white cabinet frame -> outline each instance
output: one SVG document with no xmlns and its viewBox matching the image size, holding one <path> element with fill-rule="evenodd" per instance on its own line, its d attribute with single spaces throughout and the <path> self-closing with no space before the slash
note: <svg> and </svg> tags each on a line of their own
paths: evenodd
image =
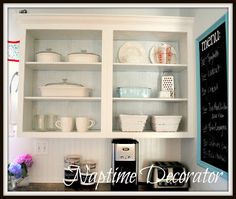
<svg viewBox="0 0 236 199">
<path fill-rule="evenodd" d="M 195 132 L 196 120 L 195 115 L 196 111 L 195 92 L 195 72 L 193 56 L 194 45 L 193 40 L 193 19 L 184 17 L 163 17 L 141 16 L 118 16 L 86 15 L 28 15 L 19 15 L 18 19 L 21 26 L 21 50 L 20 54 L 21 58 L 20 64 L 19 105 L 19 129 L 18 136 L 45 138 L 131 138 L 191 138 L 195 137 Z M 101 104 L 101 132 L 94 132 L 84 133 L 70 132 L 66 133 L 58 132 L 34 132 L 29 131 L 25 132 L 23 129 L 23 119 L 28 113 L 24 106 L 27 101 L 51 100 L 33 96 L 25 96 L 24 86 L 26 81 L 29 81 L 30 77 L 25 76 L 26 67 L 37 68 L 37 63 L 27 61 L 25 56 L 26 38 L 26 32 L 31 29 L 40 30 L 98 30 L 102 32 L 102 51 L 101 74 L 101 96 L 93 99 L 86 99 L 92 103 L 99 100 Z M 168 34 L 180 33 L 186 34 L 186 43 L 187 49 L 185 49 L 186 55 L 182 55 L 187 62 L 171 66 L 170 64 L 169 68 L 185 69 L 187 70 L 187 98 L 173 99 L 176 103 L 179 99 L 179 103 L 187 103 L 187 132 L 142 132 L 127 133 L 121 132 L 112 132 L 113 103 L 117 101 L 122 101 L 122 99 L 113 98 L 113 67 L 126 67 L 125 64 L 114 63 L 113 58 L 113 49 L 114 35 L 115 31 L 134 31 L 138 32 L 140 31 L 149 33 L 156 32 L 160 32 Z M 157 68 L 162 68 L 165 66 L 151 64 L 147 64 L 150 69 Z M 65 99 L 50 99 L 53 100 L 75 100 L 79 101 L 84 99 Z M 147 99 L 151 101 L 165 101 L 157 98 L 158 99 Z M 96 66 L 92 64 L 90 67 L 92 72 Z M 172 103 L 171 100 L 166 100 L 166 103 Z M 141 99 L 132 99 L 137 101 Z M 69 65 L 72 69 L 74 66 Z M 30 117 L 28 120 L 31 121 Z"/>
</svg>

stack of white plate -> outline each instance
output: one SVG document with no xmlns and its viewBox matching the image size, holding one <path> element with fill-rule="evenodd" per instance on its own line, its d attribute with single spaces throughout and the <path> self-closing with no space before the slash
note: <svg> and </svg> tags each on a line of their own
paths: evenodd
<svg viewBox="0 0 236 199">
<path fill-rule="evenodd" d="M 172 132 L 176 132 L 178 129 L 180 122 L 182 118 L 182 116 L 152 116 L 152 129 L 157 132 L 162 131 Z"/>
<path fill-rule="evenodd" d="M 126 115 L 123 114 L 119 115 L 121 131 L 128 132 L 139 132 L 143 131 L 144 127 L 145 127 L 146 121 L 148 117 L 147 115 Z"/>
</svg>

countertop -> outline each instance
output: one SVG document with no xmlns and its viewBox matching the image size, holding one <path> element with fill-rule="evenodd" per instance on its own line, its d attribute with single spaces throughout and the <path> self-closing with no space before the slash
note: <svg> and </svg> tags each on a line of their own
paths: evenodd
<svg viewBox="0 0 236 199">
<path fill-rule="evenodd" d="M 95 186 L 97 185 L 84 186 L 80 185 L 72 187 L 67 187 L 62 183 L 31 183 L 27 186 L 23 187 L 18 187 L 13 191 L 111 191 L 111 184 L 107 183 L 102 183 L 98 185 L 97 189 L 95 189 Z M 139 185 L 138 186 L 138 190 L 136 191 L 147 191 L 149 190 L 147 185 L 145 184 L 141 184 Z"/>
<path fill-rule="evenodd" d="M 67 187 L 62 183 L 31 183 L 27 186 L 23 187 L 18 187 L 13 191 L 53 191 L 57 192 L 64 191 L 113 191 L 115 190 L 111 190 L 111 184 L 109 183 L 102 183 L 98 185 L 97 190 L 96 187 L 95 189 L 96 185 L 85 186 L 79 185 L 72 187 Z M 136 190 L 132 190 L 135 191 L 160 191 L 162 190 L 152 189 L 151 187 L 144 183 L 140 183 L 142 184 L 139 184 Z M 184 189 L 186 190 L 179 188 L 181 189 L 169 189 L 165 189 L 165 191 L 186 191 L 189 189 Z M 129 189 L 128 191 L 133 191 L 131 190 Z"/>
</svg>

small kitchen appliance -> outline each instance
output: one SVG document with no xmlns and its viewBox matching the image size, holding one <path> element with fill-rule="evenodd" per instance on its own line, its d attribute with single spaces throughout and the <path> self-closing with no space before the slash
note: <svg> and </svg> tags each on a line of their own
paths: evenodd
<svg viewBox="0 0 236 199">
<path fill-rule="evenodd" d="M 117 191 L 126 191 L 137 190 L 138 186 L 138 152 L 139 148 L 138 141 L 137 141 L 133 139 L 113 139 L 112 144 L 113 151 L 112 156 L 112 170 L 113 168 L 112 184 L 111 189 Z"/>
<path fill-rule="evenodd" d="M 157 162 L 153 162 L 153 166 L 151 172 L 151 176 L 150 176 L 152 184 L 151 185 L 153 189 L 163 191 L 188 191 L 190 185 L 189 180 L 184 179 L 184 176 L 187 176 L 188 169 L 182 164 L 178 162 L 174 161 L 155 161 Z M 185 173 L 186 175 L 185 175 L 181 173 Z"/>
</svg>

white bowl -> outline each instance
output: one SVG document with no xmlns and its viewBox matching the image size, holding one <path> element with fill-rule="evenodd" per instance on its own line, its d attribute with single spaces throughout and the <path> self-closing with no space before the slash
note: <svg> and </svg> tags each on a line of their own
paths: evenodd
<svg viewBox="0 0 236 199">
<path fill-rule="evenodd" d="M 151 125 L 152 125 L 152 129 L 157 132 L 161 131 L 166 132 L 176 132 L 178 129 L 180 122 L 182 118 L 182 116 L 152 116 L 152 120 Z"/>
<path fill-rule="evenodd" d="M 182 118 L 182 116 L 152 116 L 152 122 L 158 124 L 175 124 L 180 122 Z"/>
<path fill-rule="evenodd" d="M 120 116 L 119 114 L 120 124 L 121 131 L 128 132 L 139 132 L 143 131 L 146 123 L 146 121 L 148 117 L 147 115 L 129 115 L 121 114 Z"/>
<path fill-rule="evenodd" d="M 167 124 L 165 125 L 152 125 L 152 129 L 157 132 L 176 132 L 178 130 L 179 124 Z"/>
</svg>

